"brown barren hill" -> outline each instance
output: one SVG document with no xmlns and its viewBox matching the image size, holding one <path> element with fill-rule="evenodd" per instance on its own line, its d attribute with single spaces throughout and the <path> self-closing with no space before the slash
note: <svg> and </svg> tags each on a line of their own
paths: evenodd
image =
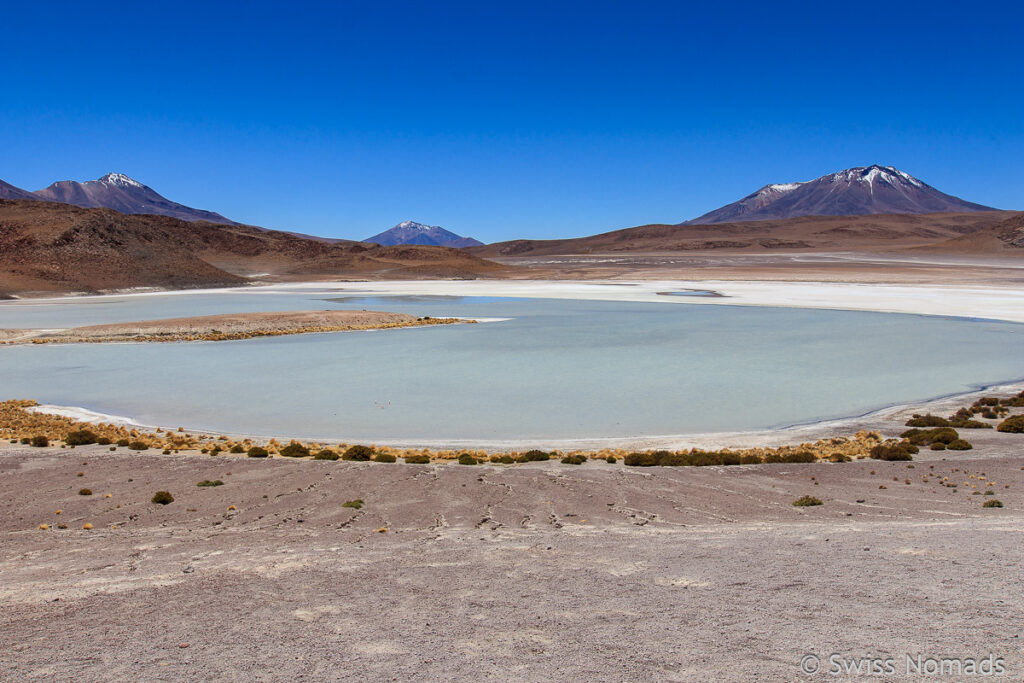
<svg viewBox="0 0 1024 683">
<path fill-rule="evenodd" d="M 349 241 L 327 241 L 250 226 L 185 221 L 158 215 L 127 215 L 107 208 L 85 209 L 65 204 L 24 200 L 0 200 L 0 294 L 91 292 L 142 287 L 167 288 L 215 287 L 245 284 L 253 278 L 283 280 L 342 277 L 372 278 L 477 277 L 500 273 L 508 268 L 455 249 L 434 246 L 384 247 Z"/>
<path fill-rule="evenodd" d="M 783 251 L 830 252 L 840 251 L 887 252 L 915 249 L 994 229 L 1024 215 L 1018 212 L 985 211 L 967 213 L 911 214 L 878 214 L 862 216 L 810 216 L 784 219 L 708 224 L 654 224 L 619 230 L 581 238 L 554 240 L 515 240 L 466 249 L 471 253 L 485 258 L 627 252 L 720 252 L 767 253 Z M 1010 242 L 1002 242 L 1009 253 L 1014 253 Z M 969 240 L 961 242 L 964 250 L 972 248 Z"/>
</svg>

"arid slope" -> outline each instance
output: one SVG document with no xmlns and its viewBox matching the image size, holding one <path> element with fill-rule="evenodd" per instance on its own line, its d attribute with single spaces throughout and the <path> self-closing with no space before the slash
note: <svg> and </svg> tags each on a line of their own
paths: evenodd
<svg viewBox="0 0 1024 683">
<path fill-rule="evenodd" d="M 183 288 L 239 285 L 254 278 L 288 280 L 322 277 L 453 278 L 472 277 L 503 272 L 507 268 L 455 249 L 427 246 L 384 247 L 348 241 L 328 242 L 255 227 L 192 222 L 156 215 L 125 215 L 109 209 L 86 209 L 50 202 L 0 200 L 0 295 L 33 292 L 87 292 L 138 287 Z"/>
</svg>

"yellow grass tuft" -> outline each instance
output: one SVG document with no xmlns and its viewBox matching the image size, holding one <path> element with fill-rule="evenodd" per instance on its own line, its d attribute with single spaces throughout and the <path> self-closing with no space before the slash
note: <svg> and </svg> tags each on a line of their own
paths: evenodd
<svg viewBox="0 0 1024 683">
<path fill-rule="evenodd" d="M 49 530 L 49 525 L 48 525 L 44 523 L 43 524 L 39 524 L 37 528 L 39 530 Z"/>
<path fill-rule="evenodd" d="M 90 523 L 85 523 L 82 527 L 82 529 L 87 530 L 91 530 L 95 527 Z"/>
<path fill-rule="evenodd" d="M 232 511 L 237 510 L 237 507 L 234 505 L 230 505 L 227 507 L 227 511 Z"/>
</svg>

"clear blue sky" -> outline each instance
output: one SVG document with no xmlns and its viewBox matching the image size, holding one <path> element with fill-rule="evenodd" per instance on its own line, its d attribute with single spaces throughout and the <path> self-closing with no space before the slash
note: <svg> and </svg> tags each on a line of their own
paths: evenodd
<svg viewBox="0 0 1024 683">
<path fill-rule="evenodd" d="M 582 235 L 651 222 L 679 222 L 730 202 L 770 182 L 805 180 L 842 168 L 877 163 L 896 166 L 949 193 L 995 207 L 1024 209 L 1024 11 L 1019 3 L 861 2 L 832 3 L 516 2 L 88 2 L 11 3 L 5 7 L 0 88 L 0 179 L 33 191 L 59 179 L 92 180 L 109 171 L 124 172 L 176 201 L 266 227 L 361 239 L 409 218 L 488 240 Z"/>
</svg>

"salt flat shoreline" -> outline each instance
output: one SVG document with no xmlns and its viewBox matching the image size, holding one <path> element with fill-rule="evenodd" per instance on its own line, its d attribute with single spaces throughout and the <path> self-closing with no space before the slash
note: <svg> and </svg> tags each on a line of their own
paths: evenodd
<svg viewBox="0 0 1024 683">
<path fill-rule="evenodd" d="M 452 439 L 413 439 L 371 438 L 357 441 L 401 449 L 460 450 L 483 450 L 496 453 L 522 451 L 535 446 L 561 451 L 600 451 L 604 449 L 656 450 L 772 448 L 811 442 L 855 433 L 862 430 L 879 432 L 886 436 L 894 436 L 905 430 L 904 422 L 913 414 L 948 414 L 982 396 L 991 394 L 1008 395 L 1024 391 L 1024 378 L 1017 381 L 988 385 L 923 401 L 888 406 L 860 415 L 755 431 L 717 432 L 627 437 L 560 439 L 535 438 L 508 440 Z M 43 404 L 27 409 L 31 412 L 57 415 L 92 424 L 104 423 L 147 430 L 154 430 L 168 425 L 145 424 L 126 416 L 106 414 L 78 406 Z M 353 442 L 342 435 L 318 437 L 195 429 L 186 427 L 187 432 L 209 436 L 225 436 L 236 439 L 318 442 L 328 445 Z"/>
<path fill-rule="evenodd" d="M 297 292 L 370 296 L 477 296 L 568 299 L 701 305 L 730 305 L 882 312 L 997 320 L 1024 323 L 1024 289 L 1014 286 L 978 285 L 902 284 L 734 280 L 443 280 L 275 283 L 226 288 L 152 291 L 23 299 L 0 302 L 0 316 L 4 307 L 64 304 L 76 301 L 92 301 L 120 297 L 152 297 L 230 293 L 239 294 L 260 294 Z M 711 290 L 722 296 L 708 297 L 664 296 L 663 291 Z"/>
</svg>

